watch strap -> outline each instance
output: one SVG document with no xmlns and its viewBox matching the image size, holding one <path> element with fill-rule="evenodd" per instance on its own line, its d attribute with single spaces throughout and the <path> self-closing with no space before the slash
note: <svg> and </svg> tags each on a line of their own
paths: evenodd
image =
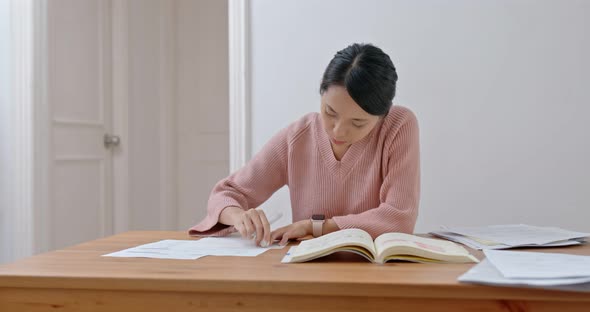
<svg viewBox="0 0 590 312">
<path fill-rule="evenodd" d="M 313 219 L 311 220 L 312 224 L 312 231 L 313 237 L 317 237 L 322 236 L 323 229 L 323 225 L 325 221 L 326 220 L 313 220 Z"/>
</svg>

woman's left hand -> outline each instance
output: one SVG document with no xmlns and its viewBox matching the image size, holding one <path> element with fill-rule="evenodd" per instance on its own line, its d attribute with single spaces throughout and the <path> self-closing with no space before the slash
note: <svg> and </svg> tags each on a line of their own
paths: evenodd
<svg viewBox="0 0 590 312">
<path fill-rule="evenodd" d="M 271 239 L 270 237 L 271 244 L 276 240 L 280 240 L 279 245 L 283 246 L 287 244 L 289 239 L 294 239 L 303 238 L 307 236 L 312 235 L 312 225 L 310 220 L 302 220 L 291 224 L 277 229 L 271 232 Z"/>
</svg>

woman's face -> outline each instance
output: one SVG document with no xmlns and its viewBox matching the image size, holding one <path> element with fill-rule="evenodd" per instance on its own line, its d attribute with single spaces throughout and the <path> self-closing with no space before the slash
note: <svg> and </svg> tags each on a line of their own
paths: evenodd
<svg viewBox="0 0 590 312">
<path fill-rule="evenodd" d="M 330 86 L 321 97 L 321 115 L 324 128 L 330 138 L 332 146 L 347 147 L 356 142 L 362 139 L 371 132 L 381 117 L 372 115 L 364 111 L 350 96 L 345 88 L 341 86 Z"/>
</svg>

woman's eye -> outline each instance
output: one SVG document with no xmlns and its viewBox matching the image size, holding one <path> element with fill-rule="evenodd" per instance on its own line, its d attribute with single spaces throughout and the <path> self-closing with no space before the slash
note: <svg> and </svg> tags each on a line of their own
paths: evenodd
<svg viewBox="0 0 590 312">
<path fill-rule="evenodd" d="M 353 123 L 353 127 L 354 126 L 357 128 L 362 128 L 366 125 L 365 124 L 359 125 Z"/>
<path fill-rule="evenodd" d="M 327 110 L 325 112 L 328 116 L 335 117 L 336 115 L 336 114 Z"/>
</svg>

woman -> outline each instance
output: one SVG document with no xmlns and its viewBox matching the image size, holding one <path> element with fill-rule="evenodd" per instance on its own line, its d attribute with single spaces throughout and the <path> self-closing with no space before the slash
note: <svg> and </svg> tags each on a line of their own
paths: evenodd
<svg viewBox="0 0 590 312">
<path fill-rule="evenodd" d="M 361 228 L 375 237 L 386 232 L 412 232 L 417 218 L 420 186 L 418 121 L 409 109 L 392 104 L 396 88 L 397 74 L 391 59 L 381 49 L 369 44 L 353 44 L 337 53 L 326 68 L 320 87 L 321 100 L 320 113 L 310 113 L 278 132 L 246 166 L 216 184 L 209 197 L 207 217 L 190 230 L 191 235 L 225 235 L 236 230 L 245 238 L 255 237 L 256 244 L 265 247 L 277 239 L 282 246 L 292 239 L 320 235 L 347 228 Z M 272 231 L 263 210 L 255 209 L 285 184 L 289 186 L 293 224 Z"/>
</svg>

